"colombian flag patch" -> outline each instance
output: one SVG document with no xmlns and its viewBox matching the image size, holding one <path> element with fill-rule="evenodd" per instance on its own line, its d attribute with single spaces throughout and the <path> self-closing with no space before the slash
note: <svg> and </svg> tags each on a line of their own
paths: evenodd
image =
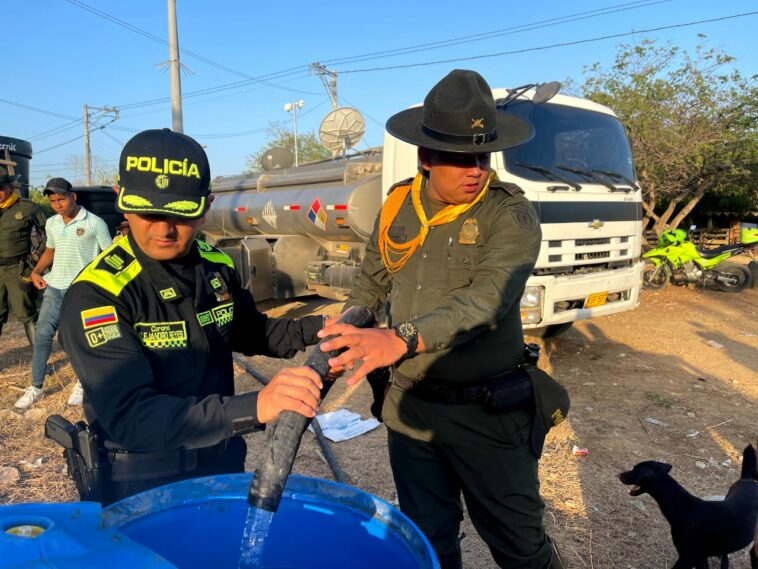
<svg viewBox="0 0 758 569">
<path fill-rule="evenodd" d="M 116 311 L 114 306 L 105 306 L 86 310 L 81 312 L 82 321 L 84 330 L 108 324 L 113 324 L 118 322 Z"/>
</svg>

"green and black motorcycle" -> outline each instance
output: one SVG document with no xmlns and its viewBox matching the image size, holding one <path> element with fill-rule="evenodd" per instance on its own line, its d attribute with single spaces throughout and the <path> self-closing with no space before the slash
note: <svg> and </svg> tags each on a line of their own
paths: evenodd
<svg viewBox="0 0 758 569">
<path fill-rule="evenodd" d="M 646 263 L 643 275 L 644 288 L 656 290 L 662 289 L 670 283 L 680 286 L 692 283 L 702 285 L 711 284 L 726 292 L 738 292 L 749 286 L 751 281 L 751 274 L 747 266 L 736 263 L 724 262 L 728 259 L 742 253 L 747 253 L 752 257 L 758 244 L 758 229 L 750 228 L 741 228 L 740 244 L 727 245 L 712 249 L 700 249 L 690 240 L 687 232 L 682 229 L 667 230 L 660 235 L 657 247 L 643 254 Z"/>
</svg>

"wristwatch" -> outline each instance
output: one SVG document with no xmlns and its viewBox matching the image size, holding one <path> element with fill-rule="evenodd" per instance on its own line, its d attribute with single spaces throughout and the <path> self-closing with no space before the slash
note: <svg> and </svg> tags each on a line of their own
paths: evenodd
<svg viewBox="0 0 758 569">
<path fill-rule="evenodd" d="M 411 322 L 407 321 L 399 324 L 393 327 L 393 330 L 398 337 L 407 345 L 407 351 L 404 357 L 409 357 L 414 355 L 417 353 L 418 343 L 418 330 L 416 325 Z"/>
</svg>

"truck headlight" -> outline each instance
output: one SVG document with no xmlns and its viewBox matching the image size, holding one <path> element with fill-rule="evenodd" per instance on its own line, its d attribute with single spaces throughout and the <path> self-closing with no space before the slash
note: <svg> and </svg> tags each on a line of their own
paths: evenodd
<svg viewBox="0 0 758 569">
<path fill-rule="evenodd" d="M 540 307 L 542 303 L 543 290 L 543 286 L 527 286 L 522 296 L 520 303 L 521 308 L 531 308 Z"/>
</svg>

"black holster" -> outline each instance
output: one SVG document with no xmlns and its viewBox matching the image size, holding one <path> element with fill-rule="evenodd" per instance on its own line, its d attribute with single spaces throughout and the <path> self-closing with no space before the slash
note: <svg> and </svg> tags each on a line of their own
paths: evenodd
<svg viewBox="0 0 758 569">
<path fill-rule="evenodd" d="M 530 377 L 521 367 L 501 378 L 496 379 L 486 384 L 483 390 L 481 401 L 484 409 L 491 413 L 500 413 L 513 411 L 519 409 L 529 409 L 533 408 L 534 393 Z"/>
<path fill-rule="evenodd" d="M 86 501 L 101 501 L 104 494 L 104 488 L 107 483 L 107 470 L 108 466 L 104 451 L 99 448 L 97 435 L 83 420 L 73 424 L 59 415 L 48 416 L 45 426 L 45 436 L 64 446 L 64 456 L 67 466 L 67 475 L 74 481 L 81 500 Z"/>
</svg>

